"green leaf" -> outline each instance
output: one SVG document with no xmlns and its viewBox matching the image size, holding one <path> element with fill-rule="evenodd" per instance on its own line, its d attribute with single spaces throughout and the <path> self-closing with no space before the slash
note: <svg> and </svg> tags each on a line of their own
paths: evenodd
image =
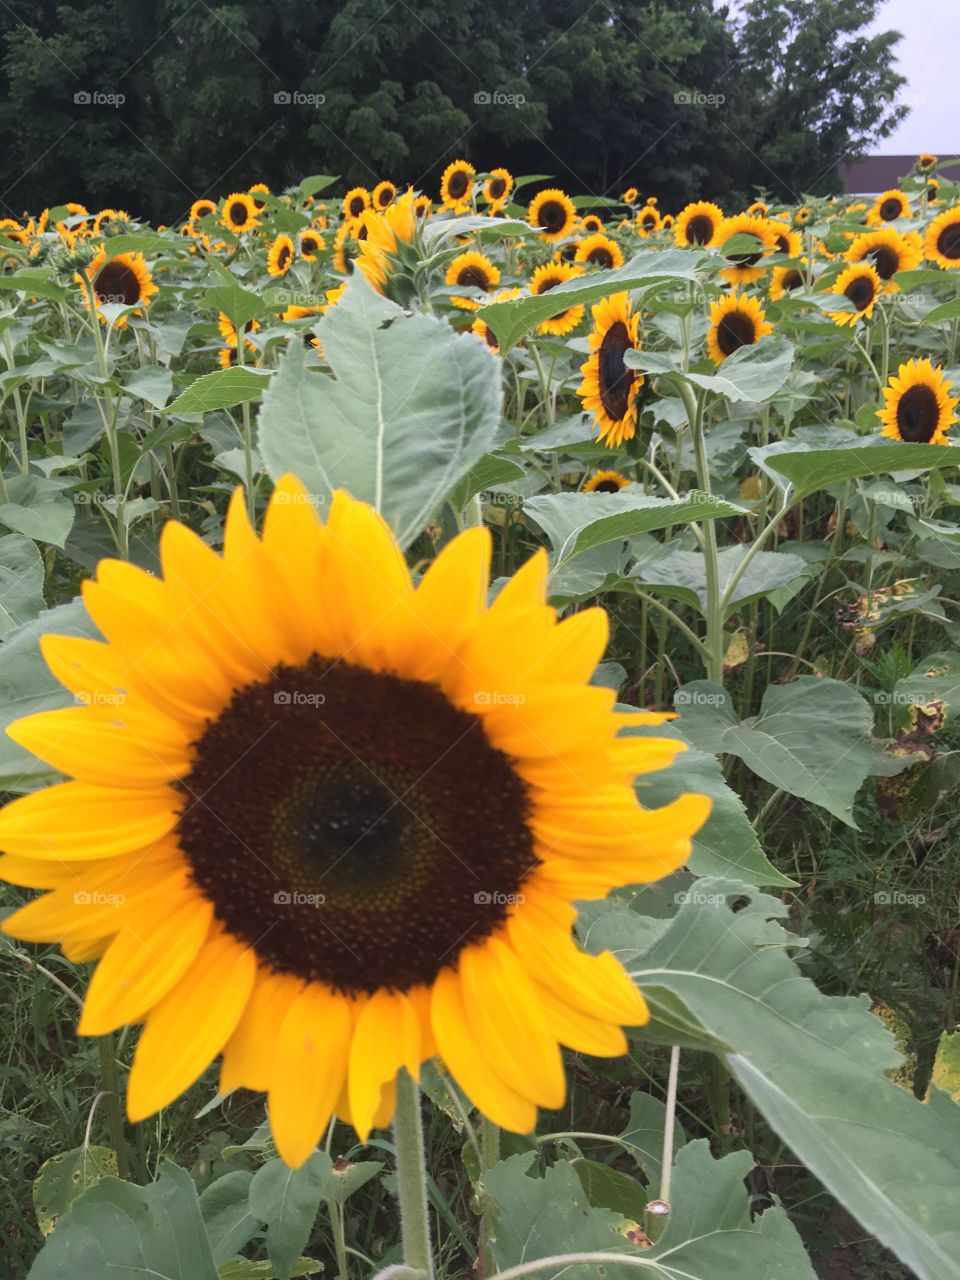
<svg viewBox="0 0 960 1280">
<path fill-rule="evenodd" d="M 538 324 L 568 307 L 590 303 L 615 292 L 634 289 L 666 281 L 692 281 L 696 279 L 696 267 L 705 256 L 697 251 L 667 248 L 654 251 L 642 250 L 617 270 L 601 270 L 559 285 L 542 295 L 532 295 L 514 300 L 488 304 L 476 314 L 496 332 L 501 351 L 506 351 Z"/>
<path fill-rule="evenodd" d="M 303 196 L 315 195 L 339 181 L 339 176 L 321 175 L 312 175 L 301 179 L 298 185 L 299 189 Z"/>
<path fill-rule="evenodd" d="M 951 1033 L 944 1031 L 940 1036 L 931 1076 L 931 1085 L 949 1095 L 955 1103 L 960 1103 L 960 1030 Z"/>
<path fill-rule="evenodd" d="M 693 521 L 743 515 L 743 508 L 697 490 L 677 499 L 654 497 L 622 489 L 619 493 L 558 493 L 532 498 L 523 503 L 523 512 L 541 528 L 549 540 L 558 564 L 603 543 L 632 537 L 640 533 Z"/>
<path fill-rule="evenodd" d="M 254 1218 L 266 1224 L 266 1249 L 278 1280 L 289 1280 L 310 1236 L 321 1201 L 326 1193 L 333 1162 L 326 1152 L 316 1151 L 299 1169 L 293 1170 L 280 1159 L 270 1160 L 257 1171 L 249 1186 L 249 1211 Z"/>
<path fill-rule="evenodd" d="M 77 1199 L 104 1177 L 117 1175 L 117 1155 L 111 1148 L 91 1145 L 53 1156 L 42 1165 L 32 1187 L 33 1204 L 39 1227 L 44 1236 L 48 1236 L 61 1218 Z"/>
<path fill-rule="evenodd" d="M 30 1271 L 31 1280 L 102 1280 L 106 1277 L 142 1277 L 151 1280 L 217 1280 L 217 1273 L 203 1226 L 195 1184 L 185 1170 L 165 1161 L 157 1181 L 143 1188 L 105 1176 L 74 1203 L 40 1251 Z"/>
<path fill-rule="evenodd" d="M 360 1161 L 347 1164 L 343 1169 L 334 1164 L 326 1188 L 325 1195 L 333 1200 L 338 1204 L 342 1204 L 359 1189 L 378 1175 L 384 1167 L 383 1162 L 373 1161 Z"/>
<path fill-rule="evenodd" d="M 169 396 L 172 388 L 173 376 L 169 369 L 158 365 L 147 365 L 132 371 L 125 379 L 124 388 L 128 393 L 141 399 L 157 409 L 162 408 Z"/>
<path fill-rule="evenodd" d="M 413 540 L 461 479 L 492 448 L 500 415 L 500 366 L 470 334 L 456 335 L 446 322 L 427 315 L 410 315 L 372 290 L 360 276 L 352 278 L 340 303 L 323 317 L 316 328 L 333 375 L 307 369 L 301 343 L 291 343 L 267 392 L 259 414 L 259 446 L 268 471 L 274 479 L 292 469 L 320 501 L 328 501 L 334 489 L 341 487 L 380 510 L 404 546 Z"/>
<path fill-rule="evenodd" d="M 640 1183 L 629 1175 L 598 1161 L 581 1157 L 573 1160 L 572 1164 L 591 1206 L 611 1210 L 628 1220 L 642 1221 L 648 1196 Z"/>
<path fill-rule="evenodd" d="M 932 654 L 917 665 L 911 673 L 897 682 L 891 700 L 898 707 L 927 704 L 933 701 L 943 701 L 949 719 L 960 713 L 960 651 L 950 650 Z"/>
<path fill-rule="evenodd" d="M 199 377 L 162 411 L 168 414 L 181 414 L 204 413 L 233 406 L 244 402 L 258 399 L 265 391 L 269 384 L 270 374 L 239 366 L 212 371 Z"/>
<path fill-rule="evenodd" d="M 798 496 L 805 496 L 845 480 L 901 472 L 917 471 L 956 465 L 959 456 L 948 446 L 889 442 L 879 436 L 855 438 L 856 442 L 841 448 L 816 448 L 787 441 L 748 450 L 750 457 L 765 471 L 776 479 L 783 476 L 796 490 Z"/>
<path fill-rule="evenodd" d="M 626 1148 L 636 1160 L 643 1171 L 651 1196 L 658 1194 L 662 1173 L 662 1159 L 666 1114 L 665 1104 L 653 1095 L 636 1090 L 630 1097 L 629 1118 L 626 1128 L 619 1135 Z M 673 1148 L 677 1154 L 686 1143 L 686 1136 L 678 1120 L 674 1117 Z"/>
<path fill-rule="evenodd" d="M 27 267 L 8 275 L 0 275 L 0 288 L 24 293 L 29 298 L 38 297 L 59 301 L 69 296 L 70 291 L 56 280 L 54 269 L 45 267 Z"/>
<path fill-rule="evenodd" d="M 707 681 L 692 681 L 678 689 L 674 701 L 681 718 L 678 726 L 685 737 L 706 752 L 733 754 L 742 759 L 755 774 L 785 792 L 821 806 L 848 825 L 856 827 L 852 814 L 854 797 L 870 771 L 873 755 L 870 737 L 874 717 L 870 705 L 854 688 L 835 680 L 803 676 L 784 686 L 772 685 L 765 689 L 759 715 L 739 723 L 729 692 Z"/>
<path fill-rule="evenodd" d="M 960 1181 L 960 1108 L 936 1091 L 927 1106 L 887 1078 L 886 1071 L 900 1064 L 891 1034 L 869 1010 L 867 998 L 826 997 L 796 968 L 786 949 L 793 939 L 775 923 L 789 912 L 783 903 L 737 882 L 705 879 L 650 946 L 643 945 L 644 929 L 637 917 L 641 954 L 626 952 L 626 967 L 655 1010 L 666 995 L 683 1004 L 691 1018 L 733 1047 L 724 1057 L 728 1068 L 783 1141 L 860 1223 L 923 1280 L 960 1280 L 960 1217 L 957 1212 Z M 593 924 L 588 945 L 596 952 L 608 945 L 602 914 Z M 616 907 L 616 942 L 621 946 L 627 913 Z"/>
<path fill-rule="evenodd" d="M 244 288 L 234 281 L 230 283 L 206 289 L 201 300 L 201 306 L 215 309 L 227 315 L 237 332 L 243 331 L 251 320 L 260 318 L 265 312 L 265 302 L 260 295 Z"/>
<path fill-rule="evenodd" d="M 259 1229 L 258 1221 L 251 1215 L 249 1205 L 249 1192 L 253 1174 L 245 1170 L 235 1170 L 219 1178 L 204 1189 L 200 1196 L 200 1207 L 215 1264 L 219 1267 L 241 1250 Z"/>
<path fill-rule="evenodd" d="M 44 583 L 44 564 L 39 552 L 32 540 L 19 534 L 0 535 L 0 638 L 8 635 L 29 620 L 37 617 L 44 609 L 43 587 Z"/>
<path fill-rule="evenodd" d="M 270 1261 L 255 1261 L 240 1259 L 226 1262 L 219 1267 L 219 1280 L 277 1280 L 276 1274 Z M 295 1265 L 292 1276 L 299 1277 L 314 1275 L 323 1271 L 323 1264 L 309 1257 L 301 1257 Z"/>
<path fill-rule="evenodd" d="M 179 249 L 176 240 L 151 231 L 125 233 L 109 237 L 102 243 L 108 259 L 123 254 L 138 252 L 145 255 L 151 254 L 172 253 Z"/>
<path fill-rule="evenodd" d="M 470 470 L 451 491 L 449 500 L 455 511 L 463 511 L 471 498 L 487 489 L 507 484 L 522 478 L 525 473 L 521 465 L 511 459 L 492 453 L 484 455 Z"/>
<path fill-rule="evenodd" d="M 681 601 L 703 612 L 706 607 L 706 572 L 703 552 L 674 548 L 666 554 L 646 562 L 640 562 L 630 576 L 645 585 L 655 587 L 658 593 Z M 725 608 L 725 618 L 729 616 L 747 601 L 767 596 L 781 588 L 813 575 L 815 569 L 799 556 L 789 553 L 760 551 L 754 555 L 747 569 L 739 580 Z M 724 592 L 749 551 L 743 543 L 721 549 L 717 557 L 720 591 Z"/>
<path fill-rule="evenodd" d="M 671 360 L 662 354 L 643 350 L 627 352 L 624 359 L 628 366 L 650 373 L 668 374 L 714 394 L 722 395 L 735 402 L 762 402 L 772 397 L 785 383 L 791 371 L 795 350 L 791 343 L 781 338 L 767 337 L 754 344 L 740 348 L 724 360 L 717 374 L 705 375 L 682 370 Z"/>
<path fill-rule="evenodd" d="M 62 549 L 75 518 L 75 507 L 71 499 L 63 495 L 64 483 L 31 475 L 16 475 L 6 480 L 8 500 L 0 503 L 0 525 L 38 541 L 47 542 Z"/>
</svg>

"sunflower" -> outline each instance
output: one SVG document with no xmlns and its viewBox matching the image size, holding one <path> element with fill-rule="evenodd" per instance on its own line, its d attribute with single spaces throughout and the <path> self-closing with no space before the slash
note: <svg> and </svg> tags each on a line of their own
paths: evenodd
<svg viewBox="0 0 960 1280">
<path fill-rule="evenodd" d="M 258 197 L 263 196 L 267 196 L 271 195 L 269 186 L 261 182 L 253 185 L 248 189 L 248 193 L 253 200 L 258 212 L 261 212 L 266 206 L 266 201 Z"/>
<path fill-rule="evenodd" d="M 527 221 L 540 230 L 543 239 L 548 242 L 556 242 L 571 232 L 576 220 L 576 211 L 571 199 L 561 189 L 547 189 L 536 195 L 529 205 L 527 213 Z"/>
<path fill-rule="evenodd" d="M 637 188 L 633 187 L 629 187 L 623 194 L 621 198 L 622 202 L 632 206 L 637 202 L 639 195 Z"/>
<path fill-rule="evenodd" d="M 628 292 L 621 292 L 604 298 L 592 308 L 594 326 L 589 338 L 590 357 L 581 367 L 583 380 L 577 391 L 585 410 L 593 413 L 598 439 L 613 448 L 634 437 L 636 430 L 638 392 L 644 381 L 643 376 L 625 364 L 624 355 L 629 350 L 638 350 L 641 346 L 638 336 L 639 314 L 632 310 Z"/>
<path fill-rule="evenodd" d="M 775 219 L 767 219 L 768 226 L 773 236 L 777 252 L 792 258 L 798 258 L 802 254 L 803 244 L 801 235 L 796 231 L 791 229 Z"/>
<path fill-rule="evenodd" d="M 715 204 L 704 201 L 687 204 L 677 217 L 674 229 L 674 239 L 679 246 L 706 246 L 715 244 L 718 232 L 724 221 L 723 211 Z"/>
<path fill-rule="evenodd" d="M 616 242 L 602 233 L 587 236 L 576 245 L 575 261 L 607 269 L 616 269 L 623 265 L 624 260 L 622 252 Z"/>
<path fill-rule="evenodd" d="M 415 215 L 419 219 L 424 219 L 431 216 L 433 209 L 433 203 L 430 197 L 424 194 L 420 194 L 415 197 L 412 203 Z"/>
<path fill-rule="evenodd" d="M 928 153 L 921 153 L 917 158 L 916 162 L 916 167 L 919 172 L 924 173 L 928 172 L 934 168 L 938 162 L 938 156 Z"/>
<path fill-rule="evenodd" d="M 601 492 L 616 493 L 629 486 L 631 482 L 627 478 L 617 471 L 600 469 L 594 472 L 585 482 L 582 487 L 582 492 Z"/>
<path fill-rule="evenodd" d="M 948 396 L 953 384 L 944 377 L 942 369 L 933 367 L 929 358 L 915 359 L 900 365 L 897 375 L 891 377 L 883 393 L 885 405 L 877 414 L 883 424 L 882 435 L 905 442 L 944 445 L 948 443 L 945 431 L 956 422 L 955 408 L 959 399 Z"/>
<path fill-rule="evenodd" d="M 903 234 L 893 227 L 884 228 L 857 236 L 844 256 L 847 262 L 855 263 L 867 260 L 873 265 L 885 286 L 887 292 L 897 292 L 900 288 L 891 278 L 898 272 L 912 270 L 919 266 L 923 255 L 923 248 L 920 236 L 914 232 Z"/>
<path fill-rule="evenodd" d="M 726 358 L 744 346 L 753 345 L 772 332 L 772 325 L 766 321 L 765 312 L 758 299 L 733 292 L 710 304 L 710 328 L 707 335 L 707 347 L 710 358 L 718 365 Z"/>
<path fill-rule="evenodd" d="M 342 274 L 348 274 L 359 252 L 358 234 L 362 223 L 358 220 L 343 221 L 338 228 L 334 238 L 332 265 L 334 270 Z"/>
<path fill-rule="evenodd" d="M 222 558 L 180 523 L 168 523 L 161 542 L 163 579 L 121 562 L 105 561 L 83 591 L 87 607 L 106 641 L 47 635 L 42 649 L 54 672 L 85 705 L 23 718 L 10 734 L 72 779 L 13 801 L 0 814 L 1 869 L 7 880 L 51 891 L 5 920 L 4 931 L 22 940 L 59 940 L 73 959 L 99 959 L 79 1025 L 84 1036 L 143 1021 L 127 1091 L 127 1114 L 137 1122 L 175 1101 L 222 1052 L 220 1089 L 264 1089 L 275 1145 L 290 1167 L 306 1161 L 335 1113 L 361 1137 L 391 1120 L 396 1072 L 437 1056 L 474 1104 L 495 1123 L 521 1133 L 534 1129 L 537 1106 L 560 1108 L 566 1095 L 560 1044 L 606 1057 L 626 1052 L 621 1026 L 643 1024 L 647 1006 L 612 954 L 589 957 L 572 940 L 576 901 L 670 873 L 683 864 L 710 805 L 705 796 L 686 794 L 655 811 L 640 807 L 633 777 L 669 766 L 679 747 L 673 739 L 619 736 L 620 728 L 663 721 L 654 713 L 615 714 L 613 692 L 588 683 L 608 639 L 605 613 L 593 608 L 561 622 L 546 602 L 548 559 L 539 551 L 486 607 L 491 544 L 488 530 L 470 529 L 447 545 L 416 587 L 391 532 L 371 508 L 338 491 L 322 525 L 303 486 L 287 476 L 279 482 L 258 539 L 238 493 L 230 506 Z"/>
<path fill-rule="evenodd" d="M 941 213 L 928 224 L 925 237 L 925 252 L 928 260 L 938 263 L 942 268 L 951 269 L 960 268 L 960 206 L 955 206 Z"/>
<path fill-rule="evenodd" d="M 282 234 L 277 236 L 269 248 L 267 258 L 267 269 L 270 276 L 279 277 L 286 275 L 293 263 L 294 257 L 294 245 L 290 235 Z"/>
<path fill-rule="evenodd" d="M 930 176 L 927 180 L 925 195 L 927 204 L 929 205 L 937 203 L 939 199 L 940 180 L 934 176 Z"/>
<path fill-rule="evenodd" d="M 139 252 L 118 254 L 108 258 L 107 253 L 102 249 L 85 268 L 85 277 L 92 287 L 95 303 L 102 322 L 107 323 L 106 318 L 99 312 L 102 305 L 114 305 L 137 309 L 127 314 L 142 315 L 142 308 L 149 306 L 152 298 L 158 291 L 146 262 Z M 88 290 L 82 276 L 76 276 L 77 282 L 83 284 L 84 303 L 89 310 Z M 113 322 L 116 328 L 126 328 L 127 312 Z"/>
<path fill-rule="evenodd" d="M 223 204 L 222 217 L 223 225 L 229 230 L 236 234 L 245 234 L 254 229 L 258 224 L 257 204 L 249 194 L 243 193 L 232 193 Z"/>
<path fill-rule="evenodd" d="M 94 219 L 93 226 L 93 234 L 97 236 L 109 236 L 123 233 L 129 230 L 131 225 L 130 215 L 126 211 L 109 208 L 98 212 Z"/>
<path fill-rule="evenodd" d="M 371 203 L 372 207 L 377 210 L 383 210 L 393 203 L 397 194 L 397 187 L 392 182 L 384 180 L 377 184 L 372 192 Z"/>
<path fill-rule="evenodd" d="M 215 215 L 217 211 L 217 206 L 213 200 L 202 198 L 195 201 L 191 206 L 189 213 L 189 221 L 194 222 L 205 216 Z"/>
<path fill-rule="evenodd" d="M 637 215 L 636 230 L 642 237 L 646 238 L 658 231 L 661 224 L 660 216 L 655 206 L 648 203 Z"/>
<path fill-rule="evenodd" d="M 553 262 L 538 267 L 531 278 L 528 288 L 532 294 L 541 295 L 571 279 L 581 276 L 584 268 L 580 265 L 557 262 Z M 560 311 L 538 325 L 537 334 L 562 337 L 570 333 L 579 325 L 584 313 L 584 305 L 574 305 Z"/>
<path fill-rule="evenodd" d="M 342 210 L 344 219 L 351 220 L 358 218 L 371 206 L 371 196 L 365 187 L 355 187 L 348 191 L 342 201 Z"/>
<path fill-rule="evenodd" d="M 876 226 L 902 218 L 911 218 L 912 216 L 907 195 L 899 189 L 891 189 L 877 196 L 867 215 L 866 221 L 869 226 Z"/>
<path fill-rule="evenodd" d="M 580 218 L 579 223 L 579 231 L 589 234 L 594 234 L 602 232 L 604 224 L 600 217 L 595 214 L 588 214 Z"/>
<path fill-rule="evenodd" d="M 325 242 L 317 231 L 308 229 L 301 231 L 299 238 L 299 254 L 304 261 L 313 262 L 317 261 L 319 255 L 325 248 Z"/>
<path fill-rule="evenodd" d="M 866 262 L 861 262 L 852 265 L 842 272 L 831 288 L 830 292 L 845 297 L 853 304 L 854 310 L 830 312 L 831 317 L 836 324 L 854 326 L 859 319 L 870 319 L 878 299 L 885 289 L 884 283 L 873 265 Z"/>
<path fill-rule="evenodd" d="M 218 312 L 218 329 L 228 349 L 236 349 L 238 342 L 237 329 L 226 313 Z M 255 319 L 251 319 L 244 325 L 244 335 L 260 330 L 260 323 Z M 252 351 L 257 351 L 256 344 L 245 336 L 244 345 Z"/>
<path fill-rule="evenodd" d="M 509 197 L 514 185 L 514 179 L 511 173 L 505 168 L 491 169 L 483 187 L 483 197 L 488 204 L 502 206 Z"/>
<path fill-rule="evenodd" d="M 667 214 L 662 216 L 661 221 L 661 230 L 672 230 L 674 226 L 674 219 L 673 215 Z"/>
<path fill-rule="evenodd" d="M 412 242 L 416 234 L 418 220 L 413 208 L 413 194 L 412 189 L 393 202 L 380 214 L 370 210 L 363 215 L 358 232 L 360 254 L 355 265 L 377 291 L 383 293 L 388 278 L 396 268 L 396 262 L 401 246 Z"/>
<path fill-rule="evenodd" d="M 461 253 L 451 261 L 445 276 L 445 284 L 457 287 L 469 287 L 485 293 L 500 281 L 500 271 L 489 258 L 480 252 L 471 250 Z M 479 304 L 471 297 L 455 295 L 449 299 L 455 307 L 468 310 L 476 310 Z"/>
<path fill-rule="evenodd" d="M 791 292 L 805 285 L 805 276 L 803 271 L 796 267 L 776 267 L 772 269 L 769 287 L 769 295 L 772 300 L 780 300 L 784 298 Z M 804 257 L 801 261 L 806 267 L 807 261 Z"/>
<path fill-rule="evenodd" d="M 761 200 L 757 200 L 750 205 L 745 212 L 750 216 L 765 218 L 769 211 L 769 205 L 765 202 Z"/>
<path fill-rule="evenodd" d="M 473 322 L 469 331 L 484 341 L 490 350 L 495 354 L 500 354 L 499 341 L 494 330 L 478 317 Z M 520 296 L 521 292 L 518 286 L 500 290 L 484 300 L 484 306 L 490 303 L 513 300 Z"/>
<path fill-rule="evenodd" d="M 724 258 L 730 265 L 721 272 L 722 277 L 734 285 L 745 284 L 757 280 L 763 275 L 764 267 L 758 265 L 765 256 L 776 248 L 776 241 L 769 222 L 765 219 L 746 214 L 741 214 L 724 220 L 716 233 L 715 243 L 722 246 L 734 236 L 739 238 L 752 237 L 756 244 L 756 251 L 737 251 Z"/>
<path fill-rule="evenodd" d="M 461 210 L 467 207 L 471 198 L 476 171 L 473 165 L 462 159 L 453 162 L 447 166 L 441 178 L 440 191 L 440 202 L 446 208 Z"/>
<path fill-rule="evenodd" d="M 7 218 L 5 219 L 0 219 L 0 238 L 17 242 L 22 244 L 26 242 L 27 236 L 26 230 L 14 219 Z"/>
<path fill-rule="evenodd" d="M 806 206 L 801 206 L 794 212 L 793 219 L 796 225 L 803 226 L 810 222 L 812 216 L 812 212 L 810 208 Z"/>
</svg>

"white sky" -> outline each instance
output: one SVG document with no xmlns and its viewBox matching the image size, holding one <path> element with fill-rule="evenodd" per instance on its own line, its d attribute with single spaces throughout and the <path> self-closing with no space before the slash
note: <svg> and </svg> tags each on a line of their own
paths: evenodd
<svg viewBox="0 0 960 1280">
<path fill-rule="evenodd" d="M 896 47 L 898 71 L 908 80 L 901 92 L 901 100 L 913 108 L 893 135 L 877 144 L 875 154 L 915 154 L 925 150 L 943 156 L 960 155 L 960 113 L 957 109 L 958 73 L 960 66 L 960 0 L 884 0 L 873 30 L 898 30 L 903 37 Z"/>
</svg>

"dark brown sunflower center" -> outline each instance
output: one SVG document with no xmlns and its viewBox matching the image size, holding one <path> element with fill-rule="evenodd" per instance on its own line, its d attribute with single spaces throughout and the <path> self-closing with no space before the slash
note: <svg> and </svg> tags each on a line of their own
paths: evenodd
<svg viewBox="0 0 960 1280">
<path fill-rule="evenodd" d="M 285 268 L 289 262 L 291 255 L 291 249 L 286 245 L 282 245 L 279 250 L 277 257 L 277 264 L 280 269 Z"/>
<path fill-rule="evenodd" d="M 714 234 L 714 225 L 712 219 L 704 214 L 694 215 L 687 223 L 685 233 L 687 242 L 691 244 L 707 244 Z"/>
<path fill-rule="evenodd" d="M 943 256 L 950 259 L 960 259 L 960 221 L 944 227 L 940 232 L 937 239 L 937 250 Z"/>
<path fill-rule="evenodd" d="M 870 258 L 879 276 L 884 280 L 890 280 L 899 268 L 899 255 L 893 247 L 886 245 L 881 245 L 871 251 Z"/>
<path fill-rule="evenodd" d="M 927 187 L 926 196 L 928 202 L 936 202 L 938 198 L 939 185 L 932 183 Z"/>
<path fill-rule="evenodd" d="M 645 229 L 651 229 L 656 225 L 657 219 L 656 214 L 646 213 L 641 216 L 641 222 Z"/>
<path fill-rule="evenodd" d="M 484 326 L 483 332 L 483 336 L 486 343 L 494 352 L 499 352 L 499 341 L 494 331 L 488 326 Z"/>
<path fill-rule="evenodd" d="M 851 281 L 844 290 L 844 295 L 854 306 L 859 311 L 864 311 L 874 299 L 874 286 L 872 280 L 867 276 L 860 276 Z"/>
<path fill-rule="evenodd" d="M 484 290 L 489 289 L 489 280 L 486 272 L 482 267 L 470 266 L 459 271 L 457 278 L 457 285 L 464 287 L 475 287 Z"/>
<path fill-rule="evenodd" d="M 723 316 L 717 327 L 717 343 L 722 354 L 726 357 L 743 346 L 753 344 L 756 340 L 756 331 L 754 323 L 750 316 L 740 311 L 732 311 Z"/>
<path fill-rule="evenodd" d="M 549 233 L 558 233 L 567 223 L 567 209 L 558 201 L 550 200 L 543 203 L 540 207 L 538 215 L 539 225 Z"/>
<path fill-rule="evenodd" d="M 109 262 L 98 272 L 94 282 L 94 290 L 99 303 L 130 306 L 141 300 L 140 283 L 134 270 L 115 258 Z"/>
<path fill-rule="evenodd" d="M 464 170 L 457 170 L 451 176 L 448 185 L 449 195 L 455 199 L 461 199 L 465 194 L 468 188 L 469 182 L 469 176 Z"/>
<path fill-rule="evenodd" d="M 561 246 L 558 252 L 561 260 L 566 262 L 573 261 L 576 255 L 577 247 L 576 243 L 572 241 Z"/>
<path fill-rule="evenodd" d="M 488 190 L 490 197 L 494 200 L 500 200 L 506 192 L 506 180 L 501 177 L 494 177 L 490 181 Z"/>
<path fill-rule="evenodd" d="M 782 280 L 782 288 L 786 291 L 791 291 L 801 286 L 804 282 L 802 273 L 796 269 L 792 268 L 787 270 Z"/>
<path fill-rule="evenodd" d="M 897 219 L 903 211 L 903 207 L 901 201 L 896 198 L 889 198 L 882 202 L 879 211 L 879 217 L 884 221 L 891 221 Z"/>
<path fill-rule="evenodd" d="M 599 395 L 606 414 L 615 421 L 621 421 L 626 415 L 629 407 L 631 390 L 636 377 L 635 371 L 624 364 L 624 353 L 633 346 L 626 324 L 618 320 L 607 331 L 602 340 L 598 354 L 598 369 Z"/>
<path fill-rule="evenodd" d="M 900 436 L 904 441 L 924 443 L 929 442 L 935 433 L 939 422 L 940 412 L 935 392 L 927 385 L 913 385 L 901 396 L 897 405 L 897 425 Z"/>
<path fill-rule="evenodd" d="M 359 217 L 363 212 L 366 206 L 362 196 L 356 196 L 350 201 L 349 208 L 349 214 L 353 217 Z"/>
<path fill-rule="evenodd" d="M 607 247 L 601 245 L 593 248 L 587 256 L 587 261 L 595 265 L 605 268 L 611 268 L 613 265 L 613 256 Z"/>
<path fill-rule="evenodd" d="M 310 236 L 304 236 L 301 242 L 302 250 L 307 253 L 316 253 L 319 249 L 319 242 L 314 238 Z"/>
<path fill-rule="evenodd" d="M 788 237 L 782 234 L 778 234 L 776 238 L 777 248 L 780 253 L 785 254 L 790 254 L 790 243 Z"/>
<path fill-rule="evenodd" d="M 233 203 L 229 208 L 228 217 L 232 225 L 243 225 L 247 220 L 250 212 L 244 203 L 238 201 Z"/>
<path fill-rule="evenodd" d="M 184 806 L 176 829 L 195 881 L 228 931 L 254 948 L 261 961 L 274 969 L 355 993 L 428 983 L 468 945 L 490 934 L 504 919 L 537 861 L 528 824 L 529 792 L 505 755 L 490 745 L 479 718 L 453 706 L 436 687 L 313 656 L 302 667 L 279 667 L 271 680 L 242 688 L 196 743 L 193 769 L 183 782 Z"/>
<path fill-rule="evenodd" d="M 615 481 L 608 479 L 597 482 L 593 487 L 592 492 L 599 492 L 616 493 L 620 491 L 623 485 Z"/>
</svg>

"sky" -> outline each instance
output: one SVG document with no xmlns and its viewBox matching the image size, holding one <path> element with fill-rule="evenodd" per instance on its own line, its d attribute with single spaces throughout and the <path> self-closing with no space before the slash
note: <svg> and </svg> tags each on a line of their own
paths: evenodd
<svg viewBox="0 0 960 1280">
<path fill-rule="evenodd" d="M 960 155 L 960 113 L 957 109 L 957 69 L 960 62 L 960 0 L 884 0 L 873 28 L 877 31 L 898 30 L 903 38 L 896 47 L 897 69 L 907 80 L 899 99 L 913 108 L 894 133 L 871 149 L 875 155 L 914 154 L 928 150 L 941 156 Z"/>
</svg>

